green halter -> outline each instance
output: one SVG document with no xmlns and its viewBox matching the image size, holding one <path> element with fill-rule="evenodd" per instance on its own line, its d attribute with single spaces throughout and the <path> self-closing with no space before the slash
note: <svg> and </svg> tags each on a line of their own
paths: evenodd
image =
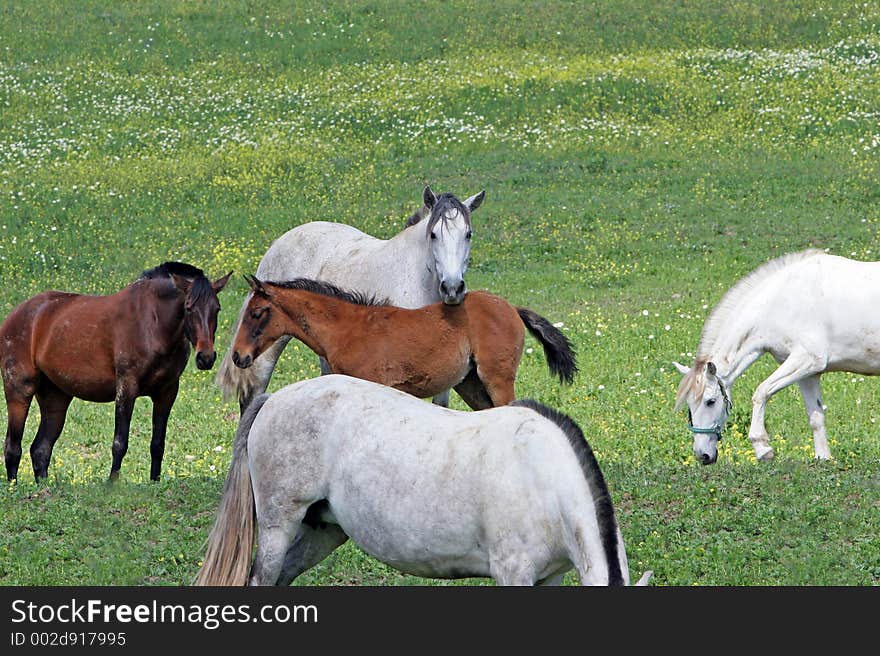
<svg viewBox="0 0 880 656">
<path fill-rule="evenodd" d="M 692 415 L 689 407 L 688 412 L 688 429 L 694 434 L 715 434 L 720 442 L 722 438 L 722 433 L 723 421 L 717 422 L 710 427 L 695 427 L 692 422 Z M 718 383 L 723 399 L 726 412 L 725 415 L 729 415 L 732 408 L 732 403 L 729 397 L 722 381 L 718 378 Z M 725 422 L 727 417 L 725 416 Z"/>
</svg>

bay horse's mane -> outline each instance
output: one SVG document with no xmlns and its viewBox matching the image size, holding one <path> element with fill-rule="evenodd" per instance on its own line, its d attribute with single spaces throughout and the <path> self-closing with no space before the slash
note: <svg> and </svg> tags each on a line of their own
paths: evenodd
<svg viewBox="0 0 880 656">
<path fill-rule="evenodd" d="M 149 279 L 169 278 L 174 275 L 192 280 L 193 284 L 190 293 L 191 302 L 195 304 L 200 302 L 214 292 L 211 281 L 207 278 L 202 270 L 192 265 L 186 263 L 173 261 L 167 261 L 157 266 L 142 272 L 138 280 Z"/>
<path fill-rule="evenodd" d="M 427 232 L 431 232 L 438 221 L 442 220 L 445 224 L 447 220 L 447 212 L 451 209 L 457 210 L 464 218 L 468 228 L 471 228 L 470 216 L 470 212 L 465 205 L 451 193 L 446 192 L 439 195 L 436 202 L 430 212 L 426 206 L 424 206 L 415 212 L 406 222 L 406 228 L 417 224 L 430 214 L 430 219 L 427 225 Z"/>
<path fill-rule="evenodd" d="M 518 399 L 508 405 L 523 407 L 530 409 L 556 424 L 566 436 L 574 452 L 589 487 L 594 500 L 600 536 L 609 565 L 609 585 L 624 585 L 618 554 L 618 545 L 615 516 L 610 494 L 603 475 L 594 454 L 581 429 L 572 418 L 552 408 L 531 399 Z"/>
<path fill-rule="evenodd" d="M 344 290 L 328 282 L 305 278 L 297 278 L 289 281 L 262 281 L 262 283 L 284 288 L 301 290 L 339 299 L 353 304 L 365 306 L 390 306 L 391 304 L 389 300 L 362 292 Z"/>
</svg>

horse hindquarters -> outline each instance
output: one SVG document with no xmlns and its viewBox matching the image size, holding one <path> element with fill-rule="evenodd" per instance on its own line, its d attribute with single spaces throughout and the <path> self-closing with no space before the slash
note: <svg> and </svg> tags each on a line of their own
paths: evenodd
<svg viewBox="0 0 880 656">
<path fill-rule="evenodd" d="M 4 447 L 4 458 L 8 480 L 16 479 L 22 451 L 21 447 L 26 421 L 33 397 L 36 393 L 40 375 L 34 363 L 30 348 L 32 327 L 34 318 L 28 310 L 33 303 L 25 302 L 14 309 L 0 326 L 0 363 L 7 409 L 7 429 Z"/>
</svg>

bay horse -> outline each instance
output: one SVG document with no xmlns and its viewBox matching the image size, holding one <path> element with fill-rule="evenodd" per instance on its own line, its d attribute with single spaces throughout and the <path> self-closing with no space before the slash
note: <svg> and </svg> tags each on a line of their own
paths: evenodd
<svg viewBox="0 0 880 656">
<path fill-rule="evenodd" d="M 252 292 L 231 347 L 233 363 L 247 369 L 282 336 L 294 336 L 328 362 L 330 372 L 350 375 L 390 386 L 423 399 L 453 387 L 465 402 L 475 410 L 508 404 L 515 399 L 514 384 L 524 345 L 524 326 L 542 343 L 550 371 L 566 383 L 571 383 L 577 370 L 575 354 L 567 337 L 542 317 L 525 308 L 516 308 L 502 298 L 483 291 L 469 292 L 460 305 L 451 306 L 441 302 L 418 309 L 397 308 L 358 293 L 347 292 L 327 283 L 305 279 L 271 283 L 247 276 Z"/>
<path fill-rule="evenodd" d="M 256 276 L 270 280 L 288 280 L 296 278 L 318 279 L 345 289 L 354 289 L 386 299 L 393 305 L 406 308 L 417 308 L 440 301 L 452 305 L 460 303 L 466 291 L 464 278 L 469 262 L 473 230 L 471 216 L 484 200 L 485 190 L 461 202 L 451 193 L 436 195 L 427 185 L 422 194 L 423 206 L 408 218 L 405 229 L 389 240 L 377 239 L 349 225 L 320 221 L 310 222 L 292 229 L 274 241 L 259 263 Z M 216 379 L 219 387 L 239 400 L 242 411 L 253 396 L 265 391 L 280 356 L 290 339 L 286 336 L 280 339 L 246 370 L 235 367 L 231 359 L 232 349 L 228 349 L 219 366 Z M 435 403 L 447 406 L 449 393 L 446 389 L 434 398 Z M 233 334 L 237 329 L 249 298 L 245 298 Z M 320 359 L 322 373 L 329 373 L 326 361 Z"/>
<path fill-rule="evenodd" d="M 820 388 L 820 376 L 827 371 L 843 371 L 869 375 L 880 374 L 880 262 L 861 262 L 815 250 L 806 250 L 770 260 L 736 283 L 714 307 L 704 325 L 695 361 L 691 367 L 672 363 L 683 376 L 678 389 L 676 409 L 687 403 L 695 457 L 705 465 L 717 460 L 717 444 L 732 406 L 732 385 L 764 353 L 769 353 L 780 365 L 753 393 L 749 437 L 758 461 L 769 461 L 775 456 L 765 424 L 766 403 L 774 394 L 795 383 L 799 386 L 813 436 L 815 458 L 825 460 L 831 458 L 825 426 L 825 409 Z"/>
<path fill-rule="evenodd" d="M 62 432 L 70 402 L 74 397 L 94 402 L 115 402 L 115 422 L 110 479 L 117 479 L 128 444 L 130 423 L 136 397 L 149 395 L 153 403 L 150 479 L 159 480 L 169 414 L 178 392 L 179 380 L 188 360 L 190 343 L 195 348 L 198 369 L 210 369 L 215 361 L 214 338 L 220 306 L 217 295 L 227 283 L 232 272 L 212 283 L 199 268 L 181 262 L 166 262 L 145 272 L 133 283 L 113 295 L 95 296 L 53 291 L 44 292 L 16 306 L 0 326 L 0 359 L 8 416 L 4 455 L 8 480 L 17 478 L 24 426 L 34 396 L 40 408 L 40 424 L 30 449 L 35 478 L 46 478 L 54 444 Z"/>
<path fill-rule="evenodd" d="M 581 585 L 628 585 L 630 577 L 627 555 L 608 488 L 596 458 L 579 427 L 568 416 L 528 399 L 478 413 L 456 411 L 425 403 L 394 389 L 342 375 L 330 375 L 294 383 L 273 394 L 258 396 L 242 415 L 234 441 L 232 461 L 196 585 L 289 585 L 296 577 L 317 564 L 350 538 L 367 553 L 404 573 L 433 578 L 491 577 L 500 585 L 559 584 L 567 571 L 576 568 Z M 652 572 L 646 572 L 636 585 L 646 585 Z M 251 565 L 256 532 L 256 558 Z"/>
</svg>

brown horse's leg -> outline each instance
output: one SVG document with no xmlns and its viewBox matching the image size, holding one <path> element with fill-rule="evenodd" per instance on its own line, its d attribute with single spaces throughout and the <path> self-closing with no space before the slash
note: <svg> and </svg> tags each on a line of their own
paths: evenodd
<svg viewBox="0 0 880 656">
<path fill-rule="evenodd" d="M 472 368 L 461 382 L 454 387 L 455 390 L 468 406 L 474 410 L 480 410 L 493 407 L 493 402 L 483 383 L 477 375 L 476 368 Z"/>
<path fill-rule="evenodd" d="M 49 465 L 54 445 L 61 433 L 64 425 L 68 408 L 72 397 L 64 393 L 44 377 L 37 392 L 36 397 L 40 410 L 40 424 L 35 438 L 30 447 L 30 452 L 35 479 L 47 478 Z"/>
<path fill-rule="evenodd" d="M 496 407 L 506 405 L 515 400 L 515 385 L 516 367 L 511 368 L 501 363 L 490 360 L 485 366 L 477 362 L 475 373 L 491 400 L 492 406 Z"/>
<path fill-rule="evenodd" d="M 157 482 L 160 477 L 161 467 L 164 453 L 167 425 L 171 410 L 177 396 L 179 387 L 178 381 L 175 382 L 158 394 L 152 396 L 153 405 L 152 426 L 152 438 L 150 446 L 151 462 L 150 479 Z"/>
<path fill-rule="evenodd" d="M 16 479 L 22 451 L 21 444 L 26 421 L 29 412 L 32 396 L 25 397 L 11 394 L 7 388 L 7 407 L 8 421 L 4 452 L 5 463 L 8 480 Z"/>
<path fill-rule="evenodd" d="M 118 479 L 122 461 L 127 451 L 130 425 L 135 399 L 135 393 L 121 384 L 118 383 L 115 406 L 115 420 L 114 437 L 112 450 L 113 458 L 109 480 L 114 481 Z"/>
</svg>

